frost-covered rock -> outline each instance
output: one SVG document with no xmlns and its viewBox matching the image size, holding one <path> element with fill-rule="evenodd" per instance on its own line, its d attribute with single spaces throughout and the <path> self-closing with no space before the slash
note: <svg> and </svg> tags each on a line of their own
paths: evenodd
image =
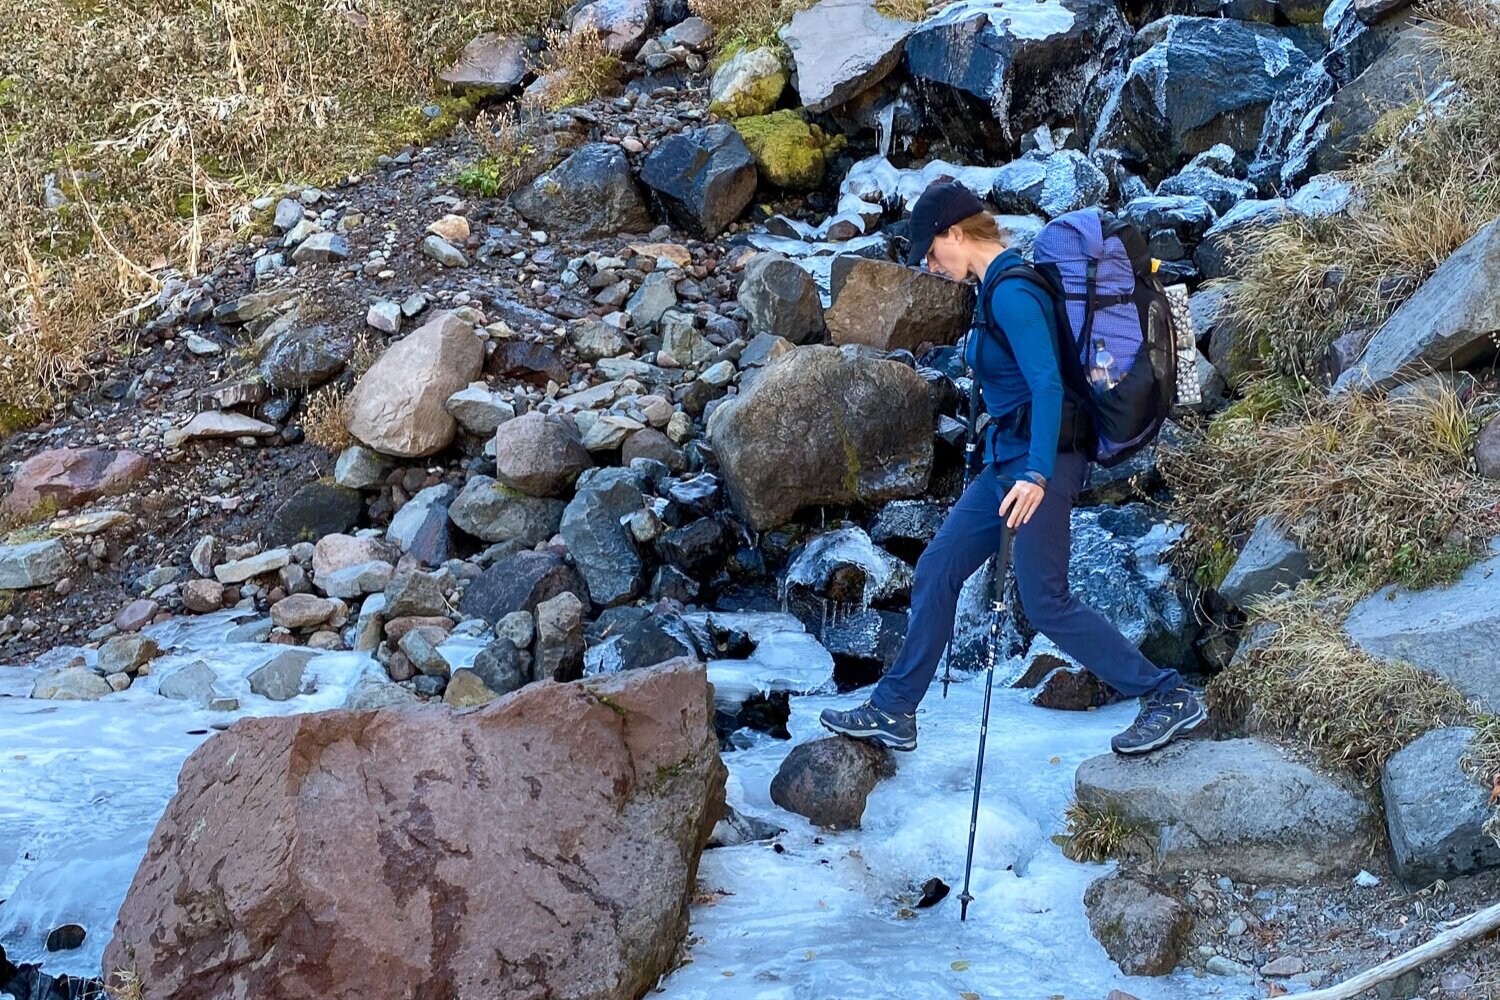
<svg viewBox="0 0 1500 1000">
<path fill-rule="evenodd" d="M 1279 93 L 1294 85 L 1311 61 L 1288 34 L 1272 26 L 1220 18 L 1173 16 L 1154 21 L 1132 41 L 1135 53 L 1122 87 L 1104 110 L 1093 138 L 1093 148 L 1116 148 L 1155 179 L 1163 177 L 1200 152 L 1222 143 L 1241 153 L 1252 154 L 1258 146 L 1268 108 Z"/>
</svg>

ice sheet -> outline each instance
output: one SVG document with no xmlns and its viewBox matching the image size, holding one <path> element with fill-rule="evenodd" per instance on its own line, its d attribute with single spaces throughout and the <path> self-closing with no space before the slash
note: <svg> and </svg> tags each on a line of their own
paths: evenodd
<svg viewBox="0 0 1500 1000">
<path fill-rule="evenodd" d="M 1083 713 L 1053 712 L 1028 705 L 1025 691 L 995 689 L 968 921 L 959 922 L 959 904 L 984 681 L 982 673 L 953 686 L 946 701 L 936 685 L 919 710 L 919 749 L 897 757 L 898 773 L 871 792 L 860 831 L 825 833 L 770 802 L 769 782 L 793 744 L 827 735 L 816 719 L 825 706 L 848 707 L 865 695 L 792 697 L 791 739 L 728 754 L 730 805 L 785 827 L 780 855 L 765 843 L 707 851 L 700 866 L 700 884 L 731 894 L 692 910 L 693 960 L 661 983 L 666 1000 L 712 997 L 725 1000 L 948 1000 L 970 992 L 985 1000 L 1042 1000 L 1053 997 L 1099 1000 L 1116 988 L 1145 1000 L 1217 997 L 1239 999 L 1254 995 L 1248 980 L 1195 978 L 1187 973 L 1153 980 L 1123 975 L 1091 935 L 1082 903 L 1083 890 L 1112 867 L 1069 862 L 1048 838 L 1061 831 L 1074 771 L 1084 758 L 1107 751 L 1109 736 L 1130 724 L 1134 703 Z M 954 887 L 947 900 L 901 920 L 899 894 L 915 899 L 914 887 L 934 875 Z"/>
</svg>

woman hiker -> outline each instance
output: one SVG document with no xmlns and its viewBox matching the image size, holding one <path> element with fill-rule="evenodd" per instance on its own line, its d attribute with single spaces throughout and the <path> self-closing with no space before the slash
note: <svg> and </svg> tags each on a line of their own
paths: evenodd
<svg viewBox="0 0 1500 1000">
<path fill-rule="evenodd" d="M 1021 604 L 1030 623 L 1113 689 L 1143 702 L 1135 723 L 1110 741 L 1117 754 L 1143 754 L 1202 724 L 1207 716 L 1198 694 L 1174 670 L 1157 667 L 1104 618 L 1069 593 L 1070 513 L 1084 482 L 1088 461 L 1082 453 L 1058 450 L 1064 395 L 1057 357 L 1052 305 L 1041 290 L 1022 278 L 995 282 L 989 310 L 1001 329 L 988 328 L 980 308 L 966 350 L 996 431 L 991 437 L 987 465 L 963 493 L 916 564 L 908 632 L 898 656 L 864 703 L 848 711 L 824 710 L 820 722 L 834 732 L 904 750 L 916 749 L 916 708 L 928 690 L 953 628 L 960 587 L 999 546 L 1003 523 L 1014 529 L 1013 562 Z M 1024 263 L 977 197 L 957 181 L 929 185 L 912 209 L 907 265 L 927 267 L 954 280 L 983 279 L 987 274 Z M 1031 404 L 1029 437 L 1013 429 L 1019 409 Z M 982 349 L 984 339 L 1003 337 L 1009 349 L 993 343 Z"/>
</svg>

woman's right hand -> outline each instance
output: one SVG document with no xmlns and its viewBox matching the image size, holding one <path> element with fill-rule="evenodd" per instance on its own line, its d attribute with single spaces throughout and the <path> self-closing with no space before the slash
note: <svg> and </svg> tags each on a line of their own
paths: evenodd
<svg viewBox="0 0 1500 1000">
<path fill-rule="evenodd" d="M 1006 518 L 1008 513 L 1007 527 L 1013 529 L 1028 522 L 1044 497 L 1044 488 L 1032 482 L 1022 480 L 1015 483 L 1000 504 L 999 513 L 1002 518 Z"/>
</svg>

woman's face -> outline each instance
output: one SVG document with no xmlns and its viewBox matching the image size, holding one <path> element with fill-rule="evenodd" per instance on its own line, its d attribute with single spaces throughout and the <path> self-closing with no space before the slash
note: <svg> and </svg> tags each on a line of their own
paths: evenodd
<svg viewBox="0 0 1500 1000">
<path fill-rule="evenodd" d="M 957 227 L 953 227 L 934 238 L 927 256 L 927 269 L 954 280 L 961 280 L 967 276 L 967 266 L 964 261 L 963 246 L 964 242 L 962 233 Z"/>
</svg>

